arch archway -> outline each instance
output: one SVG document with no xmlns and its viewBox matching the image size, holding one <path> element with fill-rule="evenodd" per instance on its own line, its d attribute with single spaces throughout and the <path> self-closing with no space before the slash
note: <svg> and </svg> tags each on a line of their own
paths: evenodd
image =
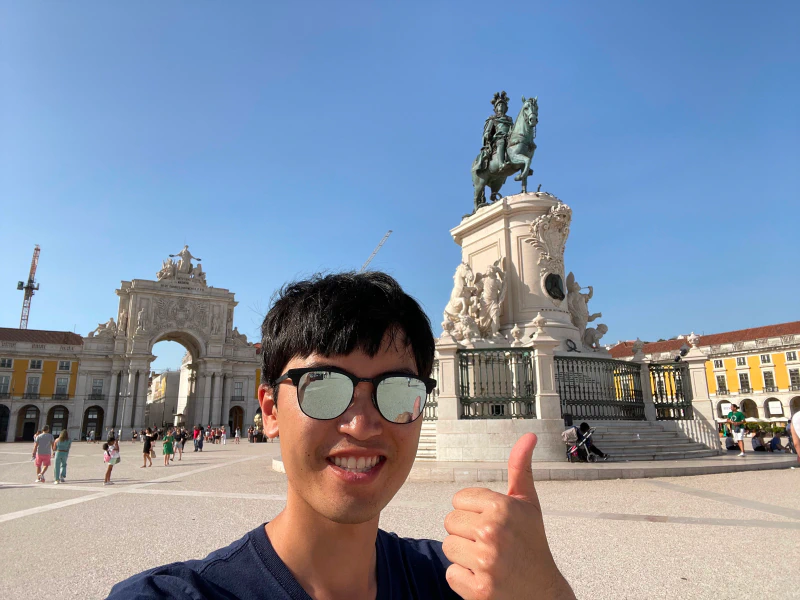
<svg viewBox="0 0 800 600">
<path fill-rule="evenodd" d="M 797 412 L 800 412 L 800 396 L 798 396 L 791 399 L 789 404 L 790 410 L 790 414 L 793 415 Z"/>
<path fill-rule="evenodd" d="M 146 421 L 148 425 L 177 424 L 189 424 L 203 422 L 203 397 L 206 381 L 201 377 L 202 365 L 201 359 L 206 356 L 206 346 L 203 337 L 190 329 L 171 329 L 153 337 L 150 342 L 149 350 L 153 360 L 151 364 L 152 387 L 147 400 L 148 404 L 144 412 L 150 415 Z M 162 344 L 161 348 L 156 348 L 157 344 Z"/>
<path fill-rule="evenodd" d="M 83 424 L 81 430 L 81 439 L 89 439 L 89 432 L 94 432 L 94 437 L 95 441 L 103 439 L 104 411 L 102 407 L 95 405 L 87 408 L 84 413 L 83 420 Z"/>
<path fill-rule="evenodd" d="M 49 410 L 46 422 L 50 429 L 51 434 L 56 437 L 58 436 L 62 429 L 66 429 L 68 427 L 69 413 L 68 409 L 62 405 L 58 405 L 53 407 Z"/>
<path fill-rule="evenodd" d="M 745 399 L 740 402 L 740 410 L 744 413 L 746 418 L 758 418 L 759 416 L 758 406 L 756 404 L 752 399 Z"/>
<path fill-rule="evenodd" d="M 781 401 L 776 398 L 769 398 L 763 402 L 763 413 L 766 418 L 777 417 L 784 417 L 784 409 Z"/>
<path fill-rule="evenodd" d="M 229 412 L 228 423 L 228 428 L 231 435 L 235 434 L 237 429 L 241 431 L 244 423 L 244 410 L 239 406 L 232 406 Z"/>
<path fill-rule="evenodd" d="M 10 418 L 10 409 L 7 405 L 0 404 L 0 442 L 6 442 L 8 434 L 8 429 Z"/>
<path fill-rule="evenodd" d="M 40 413 L 39 408 L 34 405 L 26 405 L 19 410 L 18 414 L 15 441 L 33 441 L 35 433 L 39 427 L 39 421 Z"/>
</svg>

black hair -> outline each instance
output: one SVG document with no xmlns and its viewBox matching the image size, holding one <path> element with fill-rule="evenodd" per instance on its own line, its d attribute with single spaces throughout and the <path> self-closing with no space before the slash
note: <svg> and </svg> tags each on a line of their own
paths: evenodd
<svg viewBox="0 0 800 600">
<path fill-rule="evenodd" d="M 109 450 L 109 446 L 110 447 L 108 443 L 104 443 L 102 447 L 103 450 L 105 451 Z"/>
<path fill-rule="evenodd" d="M 591 428 L 588 423 L 584 422 L 582 422 L 579 427 L 580 431 L 585 433 L 586 432 L 590 431 Z"/>
<path fill-rule="evenodd" d="M 317 274 L 308 279 L 287 284 L 276 294 L 273 303 L 262 324 L 262 383 L 273 386 L 275 380 L 280 377 L 289 361 L 296 357 L 305 358 L 314 353 L 327 357 L 346 355 L 358 349 L 372 358 L 381 350 L 385 335 L 391 335 L 390 342 L 409 349 L 414 358 L 419 376 L 428 378 L 432 372 L 435 344 L 429 320 L 415 299 L 405 293 L 395 279 L 381 271 L 347 272 L 327 275 Z"/>
</svg>

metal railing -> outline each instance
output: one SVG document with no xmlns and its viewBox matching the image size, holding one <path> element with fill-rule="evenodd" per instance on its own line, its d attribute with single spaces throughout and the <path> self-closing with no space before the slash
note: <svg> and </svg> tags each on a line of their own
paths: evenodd
<svg viewBox="0 0 800 600">
<path fill-rule="evenodd" d="M 721 387 L 717 389 L 716 395 L 719 396 L 725 396 L 729 395 L 729 392 L 727 388 L 723 388 Z M 655 394 L 655 389 L 654 391 L 654 396 Z"/>
<path fill-rule="evenodd" d="M 688 365 L 680 362 L 672 362 L 670 363 L 652 363 L 648 366 L 654 405 L 656 409 L 657 420 L 688 420 L 693 418 L 693 413 L 691 405 L 691 391 Z M 717 395 L 728 394 L 727 388 L 722 388 L 717 391 Z"/>
<path fill-rule="evenodd" d="M 532 351 L 528 349 L 477 349 L 473 350 L 459 350 L 457 354 L 459 369 L 459 399 L 462 410 L 462 419 L 509 419 L 513 418 L 532 419 L 536 418 L 536 389 Z"/>
<path fill-rule="evenodd" d="M 774 393 L 778 392 L 778 387 L 776 386 L 766 386 L 766 384 L 763 388 L 763 392 L 768 393 Z"/>
<path fill-rule="evenodd" d="M 37 401 L 40 397 L 40 393 L 38 392 L 24 392 L 23 395 L 23 399 L 37 399 Z"/>
<path fill-rule="evenodd" d="M 610 359 L 563 356 L 555 356 L 556 383 L 561 402 L 562 415 L 568 414 L 580 419 L 625 420 L 645 420 L 641 380 L 641 369 L 638 363 Z"/>
<path fill-rule="evenodd" d="M 740 393 L 745 394 L 750 394 L 752 393 L 752 389 L 748 386 L 742 386 L 739 391 Z"/>
<path fill-rule="evenodd" d="M 57 392 L 52 395 L 52 399 L 55 400 L 68 400 L 70 395 L 66 392 Z"/>
<path fill-rule="evenodd" d="M 231 401 L 234 402 L 240 402 L 244 401 L 245 398 L 244 395 L 232 395 L 231 397 Z"/>
<path fill-rule="evenodd" d="M 88 400 L 91 401 L 104 401 L 106 396 L 102 393 L 93 392 L 88 395 Z"/>
<path fill-rule="evenodd" d="M 800 391 L 800 384 L 793 384 L 791 385 L 790 386 L 790 391 Z"/>
<path fill-rule="evenodd" d="M 3 391 L 1 392 L 0 393 L 0 399 L 8 399 L 11 397 L 11 393 L 8 391 Z"/>
<path fill-rule="evenodd" d="M 431 377 L 437 381 L 436 386 L 427 399 L 423 413 L 423 421 L 437 421 L 437 413 L 440 384 L 439 375 L 439 361 L 435 359 L 433 362 Z"/>
</svg>

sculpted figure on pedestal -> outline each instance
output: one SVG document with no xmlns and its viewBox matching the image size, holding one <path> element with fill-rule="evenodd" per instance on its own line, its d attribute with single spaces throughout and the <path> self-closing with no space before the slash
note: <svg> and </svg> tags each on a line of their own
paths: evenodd
<svg viewBox="0 0 800 600">
<path fill-rule="evenodd" d="M 445 310 L 442 326 L 444 333 L 458 341 L 474 339 L 485 339 L 501 337 L 499 333 L 499 320 L 500 310 L 506 294 L 506 282 L 502 267 L 504 259 L 500 258 L 483 273 L 474 274 L 471 268 L 465 262 L 459 265 L 454 276 L 454 286 L 450 300 Z"/>
<path fill-rule="evenodd" d="M 536 147 L 534 142 L 536 126 L 538 122 L 538 98 L 527 99 L 522 97 L 523 105 L 515 122 L 506 115 L 508 108 L 508 97 L 505 91 L 495 94 L 492 103 L 495 113 L 486 120 L 482 138 L 482 147 L 472 166 L 475 210 L 487 205 L 484 187 L 489 186 L 491 190 L 491 202 L 500 198 L 499 191 L 509 175 L 519 172 L 514 180 L 522 182 L 522 192 L 527 193 L 527 177 L 532 174 L 530 166 Z"/>
<path fill-rule="evenodd" d="M 146 330 L 146 312 L 145 308 L 141 308 L 137 315 L 137 326 L 136 333 L 142 332 Z"/>
<path fill-rule="evenodd" d="M 108 322 L 99 324 L 97 328 L 93 331 L 88 334 L 88 337 L 93 338 L 96 334 L 98 338 L 99 337 L 113 337 L 117 331 L 117 327 L 112 316 Z"/>
<path fill-rule="evenodd" d="M 206 284 L 206 273 L 204 272 L 200 263 L 193 267 L 192 274 L 193 280 L 200 282 L 204 285 Z"/>
<path fill-rule="evenodd" d="M 127 311 L 123 308 L 119 316 L 118 330 L 121 334 L 125 334 L 127 330 L 128 320 L 128 316 Z"/>
<path fill-rule="evenodd" d="M 184 245 L 183 249 L 177 255 L 170 255 L 171 258 L 175 257 L 179 258 L 177 269 L 178 273 L 187 275 L 192 272 L 193 266 L 191 262 L 192 260 L 201 261 L 201 259 L 192 255 L 188 249 L 188 245 Z"/>
<path fill-rule="evenodd" d="M 606 325 L 601 323 L 595 328 L 587 328 L 583 334 L 582 340 L 585 347 L 596 351 L 601 348 L 600 343 L 600 339 L 607 333 L 608 329 Z"/>
<path fill-rule="evenodd" d="M 588 286 L 589 294 L 580 293 L 581 287 L 575 279 L 574 275 L 571 271 L 567 278 L 567 287 L 568 291 L 567 298 L 568 308 L 573 325 L 577 328 L 582 340 L 588 323 L 598 318 L 602 317 L 602 313 L 595 313 L 590 315 L 588 309 L 588 303 L 591 299 L 593 295 L 593 290 L 592 286 Z"/>
<path fill-rule="evenodd" d="M 246 335 L 239 332 L 238 327 L 234 327 L 231 334 L 231 338 L 234 344 L 238 345 L 245 346 L 249 345 Z"/>
<path fill-rule="evenodd" d="M 478 323 L 482 337 L 487 338 L 499 336 L 500 309 L 505 296 L 507 287 L 503 270 L 503 259 L 500 258 L 483 273 L 476 276 L 476 287 L 480 297 Z"/>
</svg>

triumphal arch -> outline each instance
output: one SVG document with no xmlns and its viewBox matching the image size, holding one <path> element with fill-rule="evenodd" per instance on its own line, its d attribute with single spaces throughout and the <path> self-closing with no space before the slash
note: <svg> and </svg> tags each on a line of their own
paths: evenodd
<svg viewBox="0 0 800 600">
<path fill-rule="evenodd" d="M 126 437 L 131 428 L 140 429 L 145 426 L 145 411 L 151 362 L 156 358 L 151 351 L 159 341 L 177 341 L 188 350 L 182 369 L 182 381 L 187 387 L 179 402 L 174 421 L 189 426 L 199 423 L 206 424 L 252 423 L 257 410 L 256 391 L 259 381 L 259 362 L 256 348 L 234 325 L 235 293 L 208 285 L 200 260 L 185 247 L 164 261 L 154 280 L 136 279 L 122 282 L 116 293 L 119 298 L 117 318 L 101 324 L 84 339 L 76 400 L 85 406 L 76 407 L 80 415 L 91 408 L 102 411 L 104 427 L 122 429 Z"/>
</svg>

